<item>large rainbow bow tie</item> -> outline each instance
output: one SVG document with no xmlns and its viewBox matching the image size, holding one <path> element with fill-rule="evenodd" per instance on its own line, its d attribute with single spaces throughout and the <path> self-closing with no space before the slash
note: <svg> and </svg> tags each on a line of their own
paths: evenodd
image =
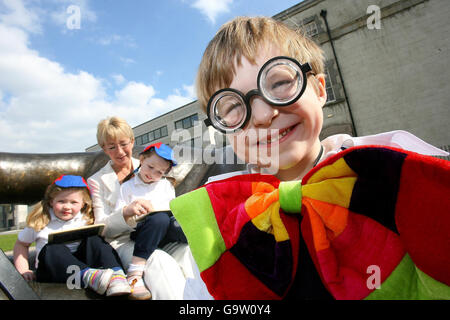
<svg viewBox="0 0 450 320">
<path fill-rule="evenodd" d="M 351 148 L 339 153 L 320 164 L 308 173 L 301 182 L 281 182 L 273 176 L 256 174 L 242 175 L 208 184 L 173 200 L 170 205 L 173 213 L 185 232 L 194 257 L 210 293 L 217 299 L 277 299 L 285 297 L 293 285 L 297 269 L 303 265 L 299 258 L 299 238 L 303 237 L 321 282 L 335 299 L 450 299 L 450 166 L 450 162 L 398 149 L 375 146 Z"/>
</svg>

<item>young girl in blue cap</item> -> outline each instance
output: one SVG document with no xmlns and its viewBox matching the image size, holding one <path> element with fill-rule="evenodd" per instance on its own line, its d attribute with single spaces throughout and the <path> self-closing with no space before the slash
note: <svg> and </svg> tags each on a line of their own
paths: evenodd
<svg viewBox="0 0 450 320">
<path fill-rule="evenodd" d="M 14 263 L 17 269 L 26 280 L 36 280 L 40 282 L 53 282 L 66 283 L 71 275 L 69 266 L 78 266 L 80 271 L 79 275 L 83 285 L 90 288 L 99 294 L 110 296 L 129 294 L 131 290 L 126 279 L 119 257 L 113 248 L 99 236 L 92 236 L 79 241 L 66 244 L 48 244 L 48 236 L 52 233 L 84 226 L 94 223 L 94 218 L 92 208 L 92 202 L 86 181 L 81 176 L 62 175 L 53 182 L 47 189 L 43 200 L 35 206 L 27 218 L 27 227 L 20 232 L 14 248 Z M 36 241 L 36 275 L 30 270 L 28 262 L 28 247 Z"/>
<path fill-rule="evenodd" d="M 127 276 L 132 288 L 132 292 L 129 297 L 133 299 L 142 300 L 151 299 L 151 293 L 146 287 L 142 279 L 146 262 L 155 249 L 172 242 L 187 242 L 180 226 L 170 212 L 169 203 L 175 196 L 175 190 L 171 182 L 163 177 L 177 164 L 173 156 L 173 150 L 167 145 L 160 143 L 148 145 L 140 155 L 140 165 L 132 178 L 122 184 L 119 199 L 116 208 L 123 207 L 124 217 L 137 220 L 136 230 L 129 236 L 135 242 L 132 260 L 128 270 Z M 128 205 L 137 199 L 143 199 L 144 206 L 137 208 Z M 154 212 L 147 216 L 138 218 L 150 212 Z"/>
</svg>

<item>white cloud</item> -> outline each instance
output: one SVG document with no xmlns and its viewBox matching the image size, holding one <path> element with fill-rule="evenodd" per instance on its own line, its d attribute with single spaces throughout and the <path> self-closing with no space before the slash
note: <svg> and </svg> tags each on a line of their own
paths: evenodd
<svg viewBox="0 0 450 320">
<path fill-rule="evenodd" d="M 233 0 L 196 0 L 191 6 L 199 10 L 203 14 L 214 24 L 217 16 L 222 13 L 225 13 L 230 11 L 229 6 L 232 4 Z"/>
<path fill-rule="evenodd" d="M 135 42 L 134 38 L 129 35 L 124 36 L 116 34 L 111 34 L 113 35 L 109 35 L 101 37 L 94 41 L 100 44 L 100 45 L 107 46 L 117 44 L 121 44 L 127 47 L 136 48 L 137 46 L 136 42 Z"/>
<path fill-rule="evenodd" d="M 1 19 L 0 26 L 0 137 L 0 152 L 29 152 L 34 153 L 59 152 L 79 152 L 96 143 L 96 127 L 99 121 L 109 116 L 116 115 L 123 117 L 131 126 L 135 126 L 147 120 L 192 101 L 193 97 L 191 86 L 185 85 L 180 91 L 163 98 L 157 96 L 157 90 L 151 85 L 125 79 L 124 75 L 116 74 L 111 76 L 119 87 L 112 96 L 107 93 L 109 82 L 83 70 L 73 73 L 69 72 L 59 63 L 41 56 L 37 51 L 30 48 L 29 33 L 33 32 L 25 19 Z M 32 17 L 32 15 L 22 15 L 23 11 L 21 6 L 16 7 L 22 14 L 16 16 L 13 10 L 10 16 Z"/>
<path fill-rule="evenodd" d="M 146 85 L 142 83 L 138 83 L 132 81 L 127 84 L 124 88 L 116 93 L 117 103 L 120 104 L 128 104 L 134 106 L 142 107 L 147 105 L 150 99 L 154 96 L 155 92 L 154 87 Z"/>
<path fill-rule="evenodd" d="M 41 33 L 42 31 L 38 13 L 27 9 L 21 1 L 13 0 L 2 0 L 2 3 L 0 3 L 0 12 L 5 11 L 6 13 L 0 14 L 0 24 L 13 27 L 17 27 L 33 33 Z"/>
<path fill-rule="evenodd" d="M 126 80 L 124 76 L 120 74 L 114 74 L 111 76 L 117 85 L 122 85 Z"/>
<path fill-rule="evenodd" d="M 119 57 L 119 60 L 126 66 L 136 63 L 136 61 L 131 58 L 123 57 Z"/>
</svg>

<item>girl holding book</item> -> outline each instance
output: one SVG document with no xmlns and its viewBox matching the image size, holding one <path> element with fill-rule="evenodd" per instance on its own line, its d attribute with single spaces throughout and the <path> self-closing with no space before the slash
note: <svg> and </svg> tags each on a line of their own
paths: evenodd
<svg viewBox="0 0 450 320">
<path fill-rule="evenodd" d="M 27 227 L 20 232 L 14 248 L 14 265 L 26 280 L 36 280 L 40 282 L 48 282 L 67 283 L 69 277 L 74 275 L 69 272 L 72 266 L 78 266 L 81 283 L 84 287 L 88 287 L 101 295 L 106 292 L 107 296 L 130 294 L 130 289 L 119 258 L 115 250 L 99 236 L 91 236 L 78 241 L 65 244 L 48 243 L 49 234 L 61 231 L 79 228 L 94 223 L 94 218 L 91 199 L 88 186 L 84 178 L 80 176 L 62 175 L 53 182 L 47 189 L 43 200 L 35 206 L 27 218 Z M 36 242 L 36 259 L 35 264 L 36 274 L 30 269 L 28 261 L 28 249 L 32 242 Z"/>
</svg>

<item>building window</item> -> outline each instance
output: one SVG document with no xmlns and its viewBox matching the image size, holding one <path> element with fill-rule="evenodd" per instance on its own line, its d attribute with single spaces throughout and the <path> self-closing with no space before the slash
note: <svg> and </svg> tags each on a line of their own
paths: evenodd
<svg viewBox="0 0 450 320">
<path fill-rule="evenodd" d="M 154 138 L 155 140 L 160 138 L 161 136 L 161 132 L 159 128 L 155 130 L 154 131 Z"/>
<path fill-rule="evenodd" d="M 167 126 L 162 127 L 160 128 L 161 130 L 161 136 L 163 137 L 168 136 L 168 131 Z"/>
<path fill-rule="evenodd" d="M 197 124 L 198 120 L 198 114 L 195 114 L 188 117 L 182 119 L 175 122 L 175 129 L 187 129 L 193 127 Z"/>
<path fill-rule="evenodd" d="M 326 86 L 327 100 L 327 104 L 329 102 L 332 102 L 336 100 L 336 98 L 333 87 L 331 79 L 328 68 L 325 68 L 326 82 L 325 80 Z"/>
<path fill-rule="evenodd" d="M 146 134 L 142 135 L 142 144 L 145 144 L 149 142 L 148 136 L 147 132 Z"/>
<path fill-rule="evenodd" d="M 137 136 L 139 137 L 136 137 L 135 141 L 135 145 L 140 145 L 144 144 L 142 142 L 142 136 Z"/>
<path fill-rule="evenodd" d="M 158 139 L 161 138 L 168 136 L 168 130 L 167 126 L 163 126 L 163 127 L 158 128 L 142 135 L 137 137 L 136 138 L 136 145 L 143 145 Z"/>
<path fill-rule="evenodd" d="M 319 33 L 318 30 L 317 26 L 316 21 L 311 21 L 311 22 L 304 24 L 303 28 L 305 33 L 310 37 L 312 37 L 318 34 Z"/>
</svg>

